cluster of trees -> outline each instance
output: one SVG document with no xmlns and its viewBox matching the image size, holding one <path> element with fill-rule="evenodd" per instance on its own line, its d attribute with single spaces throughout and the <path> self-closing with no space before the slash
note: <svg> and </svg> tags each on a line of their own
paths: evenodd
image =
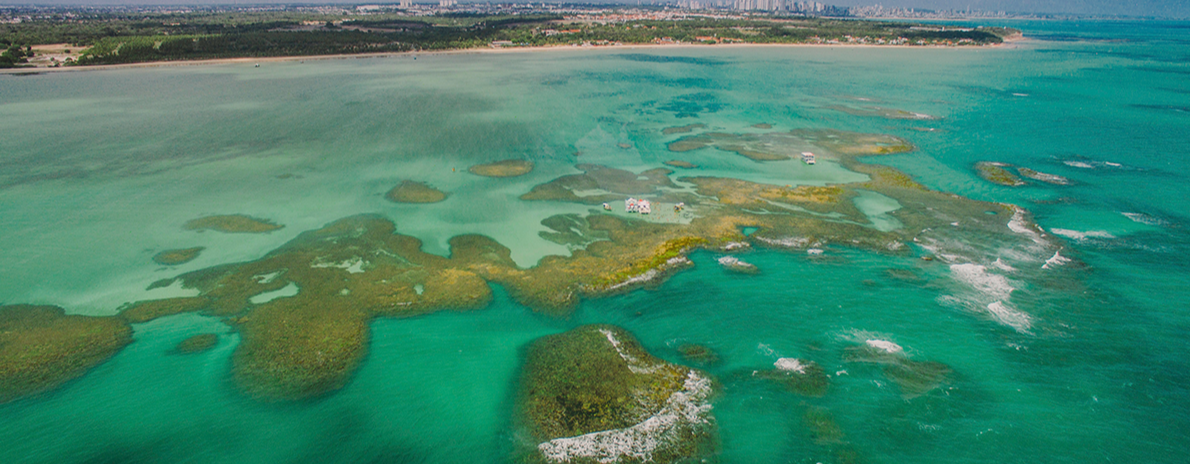
<svg viewBox="0 0 1190 465">
<path fill-rule="evenodd" d="M 12 43 L 6 40 L 0 40 L 0 45 L 7 47 L 0 55 L 0 68 L 12 68 L 28 62 L 28 59 L 34 56 L 31 46 L 22 47 L 20 44 Z"/>
</svg>

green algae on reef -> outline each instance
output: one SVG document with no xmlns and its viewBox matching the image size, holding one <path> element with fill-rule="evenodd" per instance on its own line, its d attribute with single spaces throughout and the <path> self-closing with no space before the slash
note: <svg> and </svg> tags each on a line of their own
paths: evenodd
<svg viewBox="0 0 1190 465">
<path fill-rule="evenodd" d="M 600 165 L 586 164 L 575 165 L 583 174 L 568 175 L 534 187 L 530 192 L 521 196 L 521 200 L 558 200 L 596 205 L 602 203 L 620 200 L 627 196 L 661 195 L 659 188 L 676 188 L 668 176 L 674 172 L 663 168 L 648 170 L 638 174 L 627 171 Z M 588 191 L 599 192 L 594 194 L 586 195 Z"/>
<path fill-rule="evenodd" d="M 822 158 L 822 149 L 842 155 L 885 154 L 900 153 L 913 150 L 913 146 L 906 140 L 893 136 L 877 134 L 864 134 L 842 131 L 810 129 L 799 129 L 786 132 L 751 133 L 739 134 L 713 132 L 684 137 L 669 144 L 669 150 L 675 152 L 683 152 L 712 147 L 725 151 L 736 153 L 758 162 L 787 160 L 800 157 L 801 152 L 814 151 Z"/>
<path fill-rule="evenodd" d="M 178 265 L 186 263 L 198 257 L 198 256 L 206 247 L 196 247 L 192 248 L 165 250 L 154 255 L 151 259 L 155 262 L 162 265 Z"/>
<path fill-rule="evenodd" d="M 926 189 L 895 169 L 858 162 L 857 157 L 912 149 L 906 142 L 887 136 L 824 130 L 799 130 L 772 140 L 796 140 L 836 159 L 845 168 L 871 176 L 866 182 L 823 187 L 782 187 L 725 178 L 683 178 L 695 192 L 671 192 L 670 170 L 658 169 L 638 174 L 596 165 L 578 165 L 584 174 L 564 176 L 534 188 L 525 198 L 589 204 L 600 195 L 580 196 L 574 192 L 599 189 L 618 194 L 649 193 L 683 199 L 699 214 L 688 224 L 655 223 L 594 210 L 586 215 L 559 215 L 542 222 L 551 229 L 542 236 L 573 248 L 570 256 L 546 256 L 533 268 L 521 269 L 511 260 L 509 249 L 485 236 L 467 235 L 450 238 L 450 258 L 422 252 L 420 240 L 396 233 L 392 220 L 370 215 L 353 216 L 304 233 L 258 260 L 214 266 L 153 284 L 161 287 L 179 280 L 184 288 L 199 290 L 199 296 L 132 303 L 122 308 L 119 320 L 137 323 L 163 316 L 195 311 L 224 318 L 242 334 L 231 363 L 234 381 L 250 396 L 270 401 L 312 398 L 342 388 L 367 354 L 370 321 L 377 317 L 407 317 L 445 309 L 483 308 L 493 296 L 488 283 L 501 284 L 515 301 L 541 312 L 564 316 L 582 300 L 658 285 L 675 272 L 694 265 L 686 256 L 695 249 L 729 250 L 754 244 L 792 250 L 835 243 L 882 253 L 908 254 L 905 244 L 915 240 L 927 247 L 942 248 L 950 233 L 997 239 L 995 243 L 1036 245 L 1050 256 L 1059 245 L 1044 241 L 1022 208 L 976 201 Z M 857 189 L 876 192 L 896 200 L 903 207 L 890 213 L 905 227 L 881 232 L 853 204 Z M 251 297 L 293 285 L 298 294 L 255 304 Z M 930 378 L 928 369 L 889 373 L 911 385 L 915 375 Z M 776 145 L 761 148 L 782 154 L 790 149 Z M 1013 216 L 987 215 L 987 211 L 1003 211 Z M 740 232 L 745 228 L 757 228 L 749 237 Z M 714 136 L 734 141 L 742 136 Z"/>
<path fill-rule="evenodd" d="M 488 177 L 497 177 L 497 178 L 522 176 L 530 172 L 534 169 L 534 163 L 526 160 L 509 159 L 490 163 L 476 165 L 469 167 L 469 172 L 476 175 Z"/>
<path fill-rule="evenodd" d="M 1041 172 L 1024 167 L 1018 167 L 1017 170 L 1020 175 L 1033 180 L 1056 185 L 1069 185 L 1070 183 L 1069 179 L 1060 176 Z"/>
<path fill-rule="evenodd" d="M 1006 169 L 1012 165 L 1002 163 L 985 161 L 980 161 L 975 164 L 975 168 L 979 176 L 985 180 L 1000 185 L 1010 187 L 1015 187 L 1025 185 L 1026 183 Z"/>
<path fill-rule="evenodd" d="M 536 460 L 554 463 L 590 463 L 595 462 L 666 463 L 695 461 L 711 453 L 715 432 L 709 399 L 715 392 L 714 382 L 704 373 L 657 359 L 645 351 L 630 333 L 617 327 L 605 325 L 589 325 L 534 341 L 528 348 L 521 374 L 517 403 L 520 422 L 536 448 Z"/>
<path fill-rule="evenodd" d="M 192 354 L 206 351 L 214 347 L 218 342 L 218 335 L 211 333 L 205 333 L 190 337 L 178 343 L 174 349 L 177 354 Z"/>
<path fill-rule="evenodd" d="M 435 203 L 440 202 L 446 199 L 447 194 L 424 183 L 410 180 L 404 180 L 396 186 L 391 189 L 386 195 L 387 199 L 393 202 L 400 203 Z"/>
<path fill-rule="evenodd" d="M 232 215 L 216 215 L 199 218 L 188 221 L 184 224 L 183 229 L 198 231 L 212 230 L 227 233 L 266 233 L 285 227 L 265 219 L 261 219 L 239 214 Z"/>
<path fill-rule="evenodd" d="M 53 306 L 12 305 L 0 307 L 0 403 L 48 391 L 87 372 L 91 368 L 107 360 L 131 341 L 131 327 L 120 318 L 67 315 L 62 308 Z"/>
</svg>

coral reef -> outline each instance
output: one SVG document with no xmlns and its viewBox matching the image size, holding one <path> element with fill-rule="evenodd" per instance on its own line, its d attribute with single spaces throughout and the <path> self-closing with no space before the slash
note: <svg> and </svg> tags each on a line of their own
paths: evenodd
<svg viewBox="0 0 1190 465">
<path fill-rule="evenodd" d="M 215 215 L 194 219 L 184 223 L 183 229 L 198 231 L 212 230 L 227 233 L 266 233 L 285 227 L 265 219 L 261 219 L 239 214 L 232 215 Z"/>
<path fill-rule="evenodd" d="M 392 202 L 401 203 L 433 203 L 440 202 L 446 199 L 447 194 L 424 183 L 410 180 L 404 180 L 394 187 L 386 194 L 386 198 Z"/>
<path fill-rule="evenodd" d="M 1 403 L 47 391 L 84 374 L 93 367 L 109 359 L 131 341 L 131 327 L 120 318 L 67 315 L 62 308 L 51 306 L 11 305 L 0 307 L 0 396 Z"/>
<path fill-rule="evenodd" d="M 704 373 L 662 361 L 648 354 L 630 334 L 614 326 L 593 325 L 538 339 L 528 349 L 522 370 L 517 403 L 520 423 L 535 444 L 540 460 L 553 463 L 630 462 L 668 463 L 697 460 L 709 452 L 714 433 L 714 422 L 709 401 L 715 390 L 712 380 Z"/>
<path fill-rule="evenodd" d="M 522 176 L 532 171 L 535 163 L 525 160 L 510 159 L 490 163 L 474 165 L 469 168 L 469 172 L 476 175 L 488 177 L 497 177 L 497 178 Z"/>
<path fill-rule="evenodd" d="M 553 200 L 574 202 L 595 205 L 606 202 L 621 200 L 626 196 L 661 195 L 659 188 L 672 188 L 676 187 L 668 177 L 673 172 L 663 168 L 648 170 L 639 174 L 602 165 L 580 164 L 575 167 L 584 173 L 564 176 L 547 183 L 536 186 L 528 193 L 521 196 L 521 200 Z M 600 193 L 586 195 L 583 191 L 595 191 Z"/>
<path fill-rule="evenodd" d="M 570 256 L 548 256 L 527 270 L 515 266 L 506 247 L 482 235 L 464 235 L 450 239 L 450 258 L 422 252 L 420 240 L 396 233 L 392 220 L 372 215 L 352 216 L 302 234 L 257 260 L 215 266 L 153 283 L 154 288 L 179 282 L 200 295 L 128 304 L 114 320 L 119 326 L 188 311 L 222 317 L 242 334 L 233 358 L 233 378 L 247 394 L 265 400 L 289 400 L 320 396 L 343 386 L 367 353 L 370 320 L 379 317 L 407 317 L 444 309 L 471 309 L 486 306 L 492 295 L 489 283 L 501 284 L 514 300 L 542 312 L 563 316 L 581 300 L 657 285 L 673 273 L 694 265 L 686 256 L 695 249 L 735 250 L 749 245 L 802 250 L 838 244 L 889 254 L 909 254 L 913 242 L 942 259 L 954 255 L 946 250 L 952 235 L 982 239 L 971 243 L 1011 244 L 1047 258 L 1061 247 L 1047 240 L 1021 208 L 972 200 L 926 189 L 895 169 L 859 162 L 860 157 L 911 150 L 913 146 L 896 137 L 825 130 L 797 130 L 783 133 L 742 135 L 706 134 L 693 137 L 702 146 L 763 152 L 772 157 L 807 147 L 870 179 L 859 183 L 821 187 L 782 187 L 733 179 L 704 177 L 684 178 L 682 187 L 669 180 L 670 170 L 658 169 L 637 173 L 595 165 L 578 165 L 583 174 L 569 175 L 535 187 L 521 198 L 590 204 L 637 194 L 684 201 L 695 214 L 688 224 L 650 222 L 637 217 L 592 211 L 585 215 L 559 215 L 545 219 L 543 237 L 572 248 Z M 852 202 L 860 188 L 894 198 L 903 207 L 889 213 L 905 226 L 890 232 L 876 230 Z M 886 375 L 912 393 L 932 385 L 945 369 L 931 365 L 906 364 L 888 369 Z M 815 364 L 805 363 L 803 372 L 775 369 L 761 375 L 787 383 L 791 389 L 812 396 L 826 388 Z M 290 287 L 297 293 L 254 303 L 252 297 Z M 962 250 L 963 257 L 991 256 L 1000 250 Z"/>
<path fill-rule="evenodd" d="M 196 247 L 192 248 L 166 250 L 153 255 L 152 260 L 157 263 L 163 265 L 178 265 L 186 263 L 196 258 L 206 247 Z"/>
<path fill-rule="evenodd" d="M 1020 175 L 1033 180 L 1058 185 L 1069 185 L 1070 183 L 1069 179 L 1061 176 L 1040 172 L 1024 167 L 1018 167 L 1017 170 Z"/>
<path fill-rule="evenodd" d="M 975 164 L 975 168 L 979 176 L 985 180 L 1003 186 L 1014 187 L 1027 184 L 1008 170 L 1011 165 L 997 162 L 982 161 Z"/>
<path fill-rule="evenodd" d="M 218 335 L 211 333 L 206 333 L 190 337 L 178 343 L 174 349 L 176 353 L 183 354 L 189 354 L 202 352 L 210 349 L 217 345 L 218 341 Z"/>
<path fill-rule="evenodd" d="M 718 263 L 726 269 L 736 272 L 746 274 L 759 274 L 759 268 L 752 264 L 741 260 L 733 256 L 728 255 L 717 259 Z"/>
</svg>

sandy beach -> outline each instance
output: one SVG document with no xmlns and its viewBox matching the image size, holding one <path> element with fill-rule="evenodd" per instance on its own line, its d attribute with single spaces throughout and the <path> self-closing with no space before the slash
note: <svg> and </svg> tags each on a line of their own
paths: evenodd
<svg viewBox="0 0 1190 465">
<path fill-rule="evenodd" d="M 586 46 L 567 45 L 528 47 L 494 47 L 433 51 L 387 52 L 377 53 L 234 58 L 195 60 L 163 61 L 109 65 L 46 67 L 0 69 L 0 74 L 38 74 L 46 72 L 71 72 L 139 68 L 145 68 L 229 64 L 253 64 L 298 61 L 331 60 L 443 55 L 575 51 L 623 50 L 644 49 L 651 50 L 705 48 L 729 49 L 766 48 L 921 48 L 943 49 L 990 48 L 1016 48 L 1015 43 L 1028 39 L 1021 37 L 1008 38 L 1001 44 L 973 46 L 891 45 L 865 44 L 784 44 L 778 43 L 762 44 L 636 44 Z"/>
</svg>

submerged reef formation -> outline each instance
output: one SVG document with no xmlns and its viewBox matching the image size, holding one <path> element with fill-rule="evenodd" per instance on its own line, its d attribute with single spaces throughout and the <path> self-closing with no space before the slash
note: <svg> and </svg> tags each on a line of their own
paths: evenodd
<svg viewBox="0 0 1190 465">
<path fill-rule="evenodd" d="M 711 366 L 716 365 L 720 362 L 720 358 L 718 354 L 710 348 L 699 344 L 686 343 L 679 345 L 677 349 L 684 359 L 693 363 L 704 366 Z"/>
<path fill-rule="evenodd" d="M 774 368 L 755 372 L 755 376 L 779 382 L 787 390 L 799 395 L 813 397 L 819 397 L 824 396 L 829 385 L 829 379 L 823 368 L 815 362 L 802 360 L 794 358 L 780 358 L 774 364 Z"/>
<path fill-rule="evenodd" d="M 698 167 L 698 165 L 686 161 L 680 160 L 670 160 L 663 162 L 664 165 L 685 169 L 693 169 Z"/>
<path fill-rule="evenodd" d="M 687 223 L 659 223 L 628 214 L 593 209 L 588 213 L 559 215 L 545 219 L 543 237 L 571 248 L 570 256 L 546 256 L 534 268 L 518 268 L 506 247 L 483 235 L 463 235 L 450 239 L 450 257 L 425 253 L 418 238 L 398 234 L 392 220 L 374 215 L 352 216 L 304 233 L 256 260 L 215 266 L 153 283 L 150 288 L 179 284 L 199 295 L 128 304 L 111 320 L 88 320 L 102 327 L 108 321 L 120 326 L 184 312 L 199 312 L 223 318 L 242 336 L 232 359 L 233 380 L 249 395 L 264 400 L 293 400 L 319 396 L 343 387 L 367 354 L 370 322 L 376 317 L 406 317 L 444 309 L 481 309 L 493 297 L 489 283 L 500 284 L 515 301 L 541 312 L 563 316 L 582 300 L 659 285 L 670 275 L 693 265 L 686 255 L 695 250 L 731 251 L 754 246 L 803 251 L 819 250 L 829 244 L 897 255 L 920 253 L 945 265 L 960 284 L 946 300 L 1018 331 L 1030 332 L 1034 319 L 1013 305 L 1013 287 L 1005 273 L 1036 274 L 1062 247 L 1032 223 L 1027 212 L 1015 206 L 977 201 L 927 189 L 893 168 L 862 163 L 859 157 L 908 151 L 913 145 L 897 137 L 828 130 L 798 130 L 763 134 L 700 134 L 687 141 L 703 149 L 761 153 L 756 159 L 777 159 L 805 149 L 868 177 L 868 181 L 821 187 L 768 185 L 730 178 L 692 177 L 671 180 L 672 171 L 660 168 L 637 173 L 596 165 L 577 165 L 582 174 L 567 175 L 535 187 L 522 199 L 591 205 L 631 196 L 687 204 Z M 894 200 L 900 207 L 887 213 L 900 224 L 895 230 L 881 230 L 855 205 L 855 198 L 873 192 Z M 906 392 L 918 392 L 915 383 L 929 385 L 939 367 L 903 363 L 903 368 L 889 368 L 887 376 L 904 384 Z M 419 183 L 405 182 L 413 190 L 430 189 Z M 772 372 L 793 380 L 792 374 Z M 814 382 L 804 389 L 812 395 Z"/>
<path fill-rule="evenodd" d="M 591 325 L 539 339 L 529 346 L 522 370 L 517 404 L 520 423 L 534 443 L 536 460 L 554 463 L 667 463 L 696 461 L 710 452 L 714 437 L 714 421 L 709 400 L 716 390 L 709 376 L 696 370 L 665 362 L 652 356 L 625 330 L 608 325 Z"/>
<path fill-rule="evenodd" d="M 120 318 L 67 315 L 62 308 L 51 306 L 12 305 L 0 307 L 0 403 L 44 392 L 82 375 L 95 366 L 110 358 L 131 341 L 132 328 Z"/>
<path fill-rule="evenodd" d="M 706 125 L 701 123 L 696 123 L 688 125 L 673 127 L 669 127 L 662 130 L 663 135 L 667 135 L 689 133 L 696 129 L 701 129 L 706 127 Z"/>
<path fill-rule="evenodd" d="M 404 180 L 387 192 L 386 197 L 390 201 L 398 203 L 433 203 L 440 202 L 446 199 L 447 194 L 424 183 L 410 180 Z"/>
<path fill-rule="evenodd" d="M 175 352 L 181 354 L 189 354 L 207 351 L 217 345 L 218 341 L 218 335 L 211 333 L 206 333 L 190 337 L 178 343 L 175 348 Z"/>
<path fill-rule="evenodd" d="M 166 250 L 153 255 L 152 260 L 157 263 L 163 265 L 178 265 L 186 263 L 196 258 L 206 247 L 196 247 L 192 248 Z"/>
<path fill-rule="evenodd" d="M 845 359 L 849 362 L 872 364 L 880 366 L 885 377 L 897 385 L 906 399 L 915 398 L 938 388 L 948 380 L 952 371 L 947 365 L 937 362 L 912 360 L 907 356 L 899 345 L 888 341 L 872 339 L 867 341 L 862 345 L 851 347 L 846 350 Z"/>
<path fill-rule="evenodd" d="M 936 120 L 941 118 L 927 114 L 907 111 L 903 110 L 876 106 L 867 106 L 860 108 L 842 105 L 832 105 L 825 108 L 845 113 L 856 116 L 870 116 L 898 120 Z"/>
<path fill-rule="evenodd" d="M 198 231 L 212 230 L 227 233 L 265 233 L 280 229 L 285 226 L 276 224 L 266 219 L 261 219 L 239 214 L 232 215 L 215 215 L 194 219 L 184 223 L 183 229 Z"/>
<path fill-rule="evenodd" d="M 522 176 L 532 171 L 535 163 L 525 160 L 510 159 L 484 164 L 474 165 L 469 168 L 469 172 L 476 175 L 488 177 L 497 177 L 497 178 Z"/>
</svg>

